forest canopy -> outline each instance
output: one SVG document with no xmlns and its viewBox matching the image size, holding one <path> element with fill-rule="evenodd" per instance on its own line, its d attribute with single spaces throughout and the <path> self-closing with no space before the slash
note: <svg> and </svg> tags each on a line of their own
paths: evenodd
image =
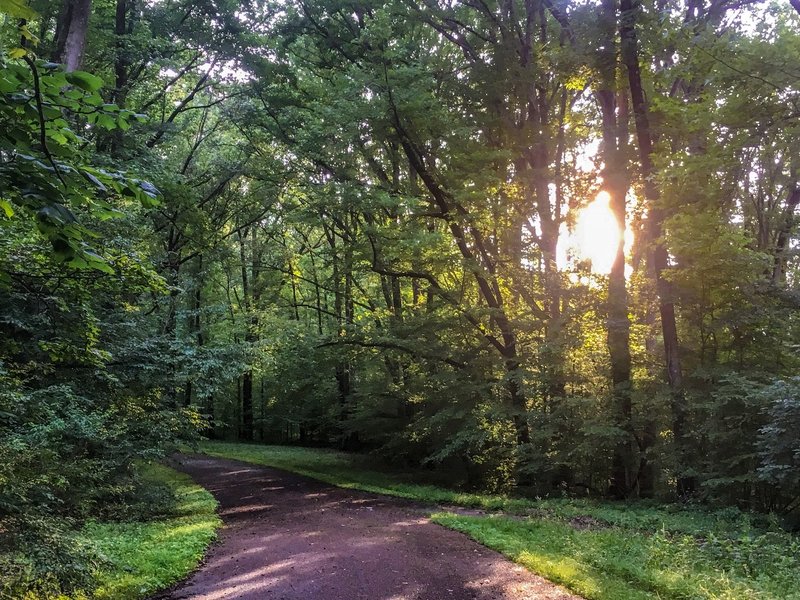
<svg viewBox="0 0 800 600">
<path fill-rule="evenodd" d="M 800 522 L 800 272 L 797 211 L 800 195 L 800 3 L 756 0 L 419 0 L 61 0 L 0 0 L 0 524 L 5 548 L 40 547 L 55 528 L 64 534 L 46 557 L 7 566 L 26 577 L 40 569 L 62 579 L 81 576 L 64 565 L 74 525 L 103 512 L 135 510 L 138 459 L 152 460 L 197 437 L 335 447 L 372 454 L 400 466 L 438 470 L 464 488 L 538 496 L 653 498 L 776 513 L 789 524 Z"/>
</svg>

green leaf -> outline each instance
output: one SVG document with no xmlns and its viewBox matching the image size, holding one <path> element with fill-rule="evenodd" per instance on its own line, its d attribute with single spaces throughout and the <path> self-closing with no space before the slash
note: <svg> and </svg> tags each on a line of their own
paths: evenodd
<svg viewBox="0 0 800 600">
<path fill-rule="evenodd" d="M 27 55 L 28 51 L 24 48 L 19 47 L 15 47 L 8 52 L 8 56 L 13 59 L 18 59 L 23 57 Z"/>
<path fill-rule="evenodd" d="M 89 267 L 106 273 L 113 274 L 114 272 L 113 268 L 101 256 L 90 250 L 85 250 L 81 253 L 83 258 L 87 261 Z"/>
<path fill-rule="evenodd" d="M 42 106 L 42 111 L 46 119 L 51 120 L 61 117 L 62 115 L 61 111 L 57 108 L 47 105 Z"/>
<path fill-rule="evenodd" d="M 12 76 L 4 74 L 0 79 L 0 93 L 9 93 L 15 91 L 19 89 L 21 84 L 17 79 Z"/>
<path fill-rule="evenodd" d="M 35 45 L 39 43 L 39 38 L 29 30 L 28 25 L 23 26 L 19 27 L 19 31 L 22 36 L 27 40 L 31 42 Z"/>
<path fill-rule="evenodd" d="M 14 215 L 14 211 L 12 206 L 10 202 L 1 198 L 0 199 L 0 209 L 5 213 L 6 217 L 10 218 Z"/>
<path fill-rule="evenodd" d="M 86 91 L 94 92 L 100 89 L 103 85 L 103 80 L 93 74 L 82 71 L 74 71 L 66 74 L 66 78 L 69 83 Z"/>
<path fill-rule="evenodd" d="M 100 207 L 98 208 L 93 208 L 92 211 L 93 214 L 102 221 L 113 219 L 124 218 L 125 214 L 124 212 L 111 208 L 104 208 Z"/>
<path fill-rule="evenodd" d="M 19 18 L 30 20 L 36 19 L 39 16 L 37 12 L 30 8 L 24 0 L 0 0 L 0 12 L 6 13 Z"/>
<path fill-rule="evenodd" d="M 81 172 L 84 176 L 102 192 L 107 192 L 108 190 L 101 180 L 95 176 L 95 175 L 84 169 Z"/>
<path fill-rule="evenodd" d="M 63 225 L 77 222 L 75 215 L 69 209 L 62 205 L 58 204 L 51 204 L 40 209 L 37 214 L 37 217 L 40 222 L 51 224 Z"/>
<path fill-rule="evenodd" d="M 97 119 L 98 124 L 107 130 L 114 130 L 117 126 L 115 118 L 107 114 L 103 113 L 99 113 Z"/>
<path fill-rule="evenodd" d="M 147 181 L 139 180 L 135 180 L 134 183 L 136 183 L 145 194 L 154 199 L 158 198 L 162 193 L 151 183 Z"/>
<path fill-rule="evenodd" d="M 100 106 L 103 102 L 102 97 L 96 94 L 87 96 L 80 99 L 87 105 L 92 106 Z"/>
<path fill-rule="evenodd" d="M 61 133 L 57 131 L 49 131 L 47 135 L 51 139 L 55 141 L 60 144 L 64 145 L 68 143 L 67 137 Z"/>
<path fill-rule="evenodd" d="M 73 256 L 65 255 L 61 258 L 71 267 L 79 269 L 93 269 L 110 274 L 114 274 L 114 270 L 103 257 L 84 246 L 83 248 L 77 249 L 77 252 Z"/>
</svg>

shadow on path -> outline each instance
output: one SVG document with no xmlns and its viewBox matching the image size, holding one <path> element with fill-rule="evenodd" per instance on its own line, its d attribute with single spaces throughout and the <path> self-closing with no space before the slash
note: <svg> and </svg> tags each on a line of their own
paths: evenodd
<svg viewBox="0 0 800 600">
<path fill-rule="evenodd" d="M 219 511 L 224 523 L 217 543 L 211 548 L 201 568 L 185 582 L 159 595 L 157 599 L 248 600 L 573 600 L 577 598 L 461 534 L 431 523 L 420 510 L 407 502 L 338 488 L 290 473 L 236 461 L 200 456 L 178 455 L 174 465 L 212 493 L 220 503 Z"/>
</svg>

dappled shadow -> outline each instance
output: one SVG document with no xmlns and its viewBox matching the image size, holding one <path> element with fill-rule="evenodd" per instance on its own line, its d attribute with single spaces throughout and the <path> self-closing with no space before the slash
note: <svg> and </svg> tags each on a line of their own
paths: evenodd
<svg viewBox="0 0 800 600">
<path fill-rule="evenodd" d="M 338 488 L 292 474 L 238 462 L 199 456 L 181 457 L 179 467 L 212 492 L 220 503 L 219 511 L 225 524 L 218 543 L 211 551 L 202 568 L 187 581 L 159 598 L 194 598 L 202 600 L 240 599 L 311 600 L 484 600 L 566 600 L 572 596 L 456 532 L 439 527 L 416 511 L 408 509 L 408 503 Z"/>
</svg>

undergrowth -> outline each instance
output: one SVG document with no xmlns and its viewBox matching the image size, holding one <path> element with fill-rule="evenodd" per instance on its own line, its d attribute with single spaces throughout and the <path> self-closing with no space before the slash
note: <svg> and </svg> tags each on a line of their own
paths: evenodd
<svg viewBox="0 0 800 600">
<path fill-rule="evenodd" d="M 196 484 L 186 475 L 159 464 L 141 466 L 141 484 L 137 493 L 128 503 L 107 507 L 103 518 L 110 520 L 87 522 L 77 530 L 66 527 L 53 530 L 49 538 L 37 535 L 36 542 L 0 557 L 4 571 L 0 580 L 0 598 L 31 600 L 131 600 L 143 598 L 182 579 L 198 564 L 221 522 L 215 512 L 216 502 L 211 494 Z M 65 580 L 60 571 L 81 574 L 77 579 Z M 64 581 L 72 584 L 70 591 L 64 592 Z"/>
</svg>

